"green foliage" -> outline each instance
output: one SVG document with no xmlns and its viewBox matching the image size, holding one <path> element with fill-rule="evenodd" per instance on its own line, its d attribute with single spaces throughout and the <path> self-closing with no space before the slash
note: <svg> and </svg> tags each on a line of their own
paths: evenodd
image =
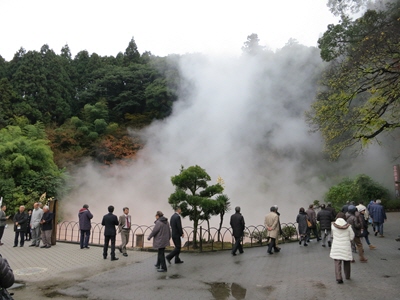
<svg viewBox="0 0 400 300">
<path fill-rule="evenodd" d="M 194 246 L 197 247 L 197 228 L 200 220 L 208 220 L 211 216 L 221 212 L 222 208 L 226 207 L 226 203 L 228 199 L 226 196 L 222 197 L 223 186 L 218 183 L 214 185 L 208 185 L 208 183 L 211 179 L 207 172 L 199 166 L 195 165 L 186 169 L 182 166 L 179 175 L 171 176 L 171 181 L 175 188 L 175 192 L 171 194 L 168 200 L 170 205 L 174 208 L 178 206 L 181 207 L 182 213 L 182 217 L 188 216 L 194 225 Z M 225 201 L 225 206 L 221 203 Z M 219 198 L 215 199 L 214 196 Z"/>
<path fill-rule="evenodd" d="M 344 178 L 340 183 L 336 185 L 331 187 L 325 196 L 325 202 L 331 202 L 333 207 L 338 211 L 340 211 L 343 205 L 348 201 L 352 201 L 357 204 L 362 201 L 366 204 L 372 200 L 381 199 L 383 203 L 384 203 L 390 199 L 390 194 L 388 190 L 384 187 L 366 175 L 362 174 L 357 176 L 353 179 L 348 178 Z"/>
<path fill-rule="evenodd" d="M 19 205 L 31 203 L 38 200 L 39 196 L 45 192 L 50 196 L 57 196 L 64 179 L 63 171 L 58 169 L 53 160 L 53 153 L 48 145 L 49 141 L 46 139 L 42 123 L 38 123 L 34 125 L 27 125 L 23 127 L 15 126 L 10 125 L 0 130 L 0 195 L 4 197 L 4 202 L 8 205 L 11 211 L 15 211 Z"/>
<path fill-rule="evenodd" d="M 318 41 L 322 59 L 330 62 L 321 80 L 322 87 L 317 96 L 317 101 L 313 103 L 311 109 L 307 114 L 307 119 L 315 131 L 320 131 L 324 138 L 326 151 L 332 159 L 337 159 L 345 149 L 349 148 L 355 151 L 360 151 L 376 140 L 381 133 L 388 132 L 400 127 L 400 111 L 398 103 L 400 92 L 400 74 L 398 67 L 400 60 L 400 2 L 397 1 L 383 10 L 367 10 L 360 19 L 352 20 L 344 15 L 338 25 L 329 25 L 328 29 Z"/>
</svg>

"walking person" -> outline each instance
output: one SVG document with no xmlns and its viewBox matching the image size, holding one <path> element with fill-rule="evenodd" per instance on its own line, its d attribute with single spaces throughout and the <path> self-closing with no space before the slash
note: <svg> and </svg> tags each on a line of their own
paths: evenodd
<svg viewBox="0 0 400 300">
<path fill-rule="evenodd" d="M 245 223 L 244 218 L 240 212 L 241 208 L 238 206 L 236 207 L 235 208 L 235 214 L 232 215 L 230 221 L 230 226 L 232 227 L 233 235 L 234 239 L 235 237 L 235 244 L 231 252 L 233 256 L 235 256 L 237 251 L 242 254 L 244 252 L 241 243 L 244 232 L 245 227 Z M 172 219 L 171 222 L 172 224 Z"/>
<path fill-rule="evenodd" d="M 166 272 L 167 270 L 165 255 L 165 248 L 170 245 L 171 232 L 169 225 L 168 220 L 161 211 L 157 211 L 155 218 L 156 218 L 155 225 L 152 231 L 147 239 L 149 240 L 153 237 L 153 248 L 158 249 L 158 253 L 157 260 L 155 266 L 158 272 Z"/>
<path fill-rule="evenodd" d="M 357 208 L 359 212 L 362 216 L 361 221 L 362 219 L 362 230 L 361 237 L 364 237 L 365 240 L 370 249 L 372 250 L 376 248 L 374 245 L 372 245 L 369 239 L 368 223 L 369 215 L 368 217 L 368 212 L 365 206 L 361 205 L 360 204 Z"/>
<path fill-rule="evenodd" d="M 18 237 L 20 241 L 20 247 L 24 247 L 25 234 L 28 225 L 27 222 L 27 218 L 28 220 L 27 214 L 23 211 L 25 210 L 25 206 L 20 206 L 19 211 L 15 214 L 13 219 L 14 223 L 14 229 L 15 233 L 14 246 L 12 247 L 17 247 L 18 243 Z"/>
<path fill-rule="evenodd" d="M 7 207 L 5 206 L 7 205 L 3 205 L 1 206 L 0 215 L 0 246 L 4 244 L 4 243 L 1 242 L 4 232 L 6 224 L 6 222 L 9 217 L 8 215 L 7 217 L 5 212 Z"/>
<path fill-rule="evenodd" d="M 89 242 L 91 227 L 91 220 L 93 217 L 92 213 L 89 210 L 89 205 L 85 204 L 84 204 L 82 208 L 79 211 L 78 216 L 79 220 L 80 238 L 80 249 L 89 249 Z"/>
<path fill-rule="evenodd" d="M 32 241 L 29 247 L 39 247 L 41 238 L 40 222 L 42 218 L 43 214 L 43 210 L 40 208 L 39 203 L 36 202 L 33 209 L 30 223 L 30 227 L 32 235 Z"/>
<path fill-rule="evenodd" d="M 371 206 L 373 207 L 371 214 L 372 219 L 375 227 L 375 236 L 379 235 L 380 237 L 384 237 L 383 232 L 383 225 L 385 221 L 387 219 L 386 215 L 385 210 L 381 203 L 381 199 L 380 201 L 379 199 L 375 201 L 375 205 Z"/>
<path fill-rule="evenodd" d="M 348 210 L 348 212 L 347 223 L 350 224 L 354 232 L 354 243 L 357 248 L 358 253 L 360 258 L 360 262 L 367 262 L 367 260 L 364 255 L 364 251 L 363 246 L 361 241 L 362 235 L 363 223 L 362 218 L 364 217 L 360 215 L 354 205 L 349 205 Z"/>
<path fill-rule="evenodd" d="M 333 241 L 331 249 L 330 256 L 334 260 L 335 266 L 335 272 L 336 280 L 338 284 L 343 284 L 342 271 L 342 263 L 346 280 L 347 279 L 350 279 L 351 271 L 351 264 L 352 256 L 351 241 L 354 237 L 354 232 L 351 227 L 351 225 L 346 222 L 344 213 L 340 212 L 337 216 L 336 221 L 332 224 L 331 229 L 333 237 Z"/>
<path fill-rule="evenodd" d="M 111 261 L 114 261 L 120 259 L 115 256 L 115 246 L 116 234 L 116 230 L 115 226 L 119 224 L 117 216 L 113 214 L 114 210 L 114 206 L 109 206 L 108 209 L 108 214 L 104 215 L 102 220 L 102 224 L 105 228 L 104 227 L 104 232 L 105 240 L 104 238 L 103 257 L 105 259 L 107 259 L 108 251 L 108 247 L 111 240 L 111 251 L 110 253 L 111 257 Z"/>
<path fill-rule="evenodd" d="M 181 245 L 182 243 L 181 238 L 185 236 L 184 235 L 181 220 L 181 209 L 182 208 L 178 207 L 175 209 L 175 213 L 171 216 L 170 220 L 170 224 L 172 232 L 172 240 L 174 244 L 175 248 L 166 256 L 166 260 L 167 260 L 169 264 L 171 264 L 171 260 L 175 257 L 175 263 L 178 264 L 183 263 L 179 256 L 181 251 Z"/>
<path fill-rule="evenodd" d="M 41 234 L 43 245 L 39 248 L 51 248 L 51 238 L 53 226 L 53 213 L 49 211 L 49 208 L 46 204 L 43 208 L 43 214 L 42 219 L 40 222 L 41 226 L 42 226 L 41 230 Z"/>
<path fill-rule="evenodd" d="M 131 217 L 129 214 L 129 208 L 124 206 L 123 211 L 124 214 L 119 217 L 118 231 L 121 235 L 121 244 L 118 248 L 121 254 L 123 252 L 123 256 L 127 257 L 128 255 L 126 249 L 126 245 L 128 244 L 131 231 Z"/>
<path fill-rule="evenodd" d="M 299 241 L 299 245 L 301 245 L 304 240 L 304 246 L 308 246 L 307 242 L 308 238 L 309 230 L 307 221 L 308 219 L 309 222 L 308 217 L 303 207 L 302 206 L 299 210 L 299 213 L 296 218 L 296 222 L 298 223 L 298 232 L 300 237 Z"/>
<path fill-rule="evenodd" d="M 267 235 L 270 239 L 267 252 L 271 255 L 273 254 L 272 250 L 273 248 L 275 253 L 280 251 L 276 246 L 276 239 L 278 238 L 279 230 L 279 217 L 277 213 L 276 214 L 276 210 L 275 206 L 270 207 L 270 211 L 271 212 L 266 215 L 264 224 L 267 231 Z"/>
<path fill-rule="evenodd" d="M 317 241 L 320 241 L 321 239 L 319 236 L 319 234 L 317 228 L 317 224 L 316 213 L 315 213 L 313 204 L 310 204 L 308 209 L 306 211 L 307 216 L 308 214 L 308 219 L 311 223 L 310 231 L 312 231 Z M 310 235 L 309 233 L 307 242 L 310 242 L 311 233 Z"/>
<path fill-rule="evenodd" d="M 317 217 L 317 221 L 319 221 L 320 225 L 320 229 L 322 233 L 322 247 L 326 247 L 326 241 L 327 239 L 328 247 L 331 247 L 331 228 L 332 224 L 331 224 L 334 220 L 331 210 L 326 209 L 325 203 L 321 205 L 321 210 L 318 212 Z"/>
</svg>

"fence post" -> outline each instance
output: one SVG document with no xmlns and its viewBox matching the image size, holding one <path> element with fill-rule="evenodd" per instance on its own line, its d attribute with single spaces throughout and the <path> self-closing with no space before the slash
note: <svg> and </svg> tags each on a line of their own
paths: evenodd
<svg viewBox="0 0 400 300">
<path fill-rule="evenodd" d="M 136 247 L 141 248 L 145 247 L 144 246 L 144 234 L 136 234 Z"/>
<path fill-rule="evenodd" d="M 202 252 L 202 226 L 200 226 L 200 235 L 199 240 L 200 248 L 200 252 Z"/>
</svg>

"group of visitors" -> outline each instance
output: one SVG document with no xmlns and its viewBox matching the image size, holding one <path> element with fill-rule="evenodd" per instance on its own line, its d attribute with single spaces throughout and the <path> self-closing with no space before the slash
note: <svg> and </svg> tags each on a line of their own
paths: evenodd
<svg viewBox="0 0 400 300">
<path fill-rule="evenodd" d="M 168 220 L 161 211 L 157 211 L 155 217 L 155 225 L 147 240 L 153 239 L 153 247 L 158 250 L 157 260 L 155 266 L 158 272 L 167 272 L 167 261 L 170 265 L 172 259 L 175 258 L 175 263 L 179 264 L 183 263 L 179 256 L 181 249 L 181 239 L 184 235 L 180 217 L 181 209 L 177 207 L 174 214 L 171 218 L 171 225 Z M 119 260 L 115 253 L 115 249 L 118 249 L 123 256 L 128 257 L 126 247 L 129 242 L 131 227 L 131 218 L 128 207 L 123 208 L 123 214 L 118 217 L 113 214 L 114 210 L 114 206 L 108 206 L 108 214 L 104 215 L 101 223 L 104 227 L 104 235 L 103 258 L 107 260 L 108 252 L 108 248 L 111 242 L 111 252 L 110 250 L 111 261 Z M 81 232 L 80 239 L 80 249 L 89 249 L 89 244 L 92 214 L 89 210 L 89 206 L 85 203 L 78 213 L 79 221 L 79 227 Z M 171 237 L 175 246 L 174 250 L 165 257 L 165 248 L 170 245 Z M 116 226 L 121 236 L 121 244 L 116 247 L 116 237 L 117 231 Z"/>
<path fill-rule="evenodd" d="M 23 247 L 26 241 L 31 241 L 30 247 L 51 248 L 51 238 L 53 227 L 53 214 L 46 205 L 41 208 L 41 203 L 37 202 L 33 204 L 33 209 L 28 213 L 25 212 L 25 206 L 20 206 L 18 211 L 13 218 L 15 236 L 13 247 Z M 1 241 L 7 221 L 10 216 L 7 216 L 5 212 L 7 208 L 6 205 L 2 205 L 0 212 L 0 246 L 4 244 Z M 40 246 L 40 242 L 42 242 L 42 246 Z"/>
</svg>

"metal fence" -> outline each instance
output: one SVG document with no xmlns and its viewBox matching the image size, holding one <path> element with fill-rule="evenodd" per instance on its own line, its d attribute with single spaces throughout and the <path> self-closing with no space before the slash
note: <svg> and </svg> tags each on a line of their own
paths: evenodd
<svg viewBox="0 0 400 300">
<path fill-rule="evenodd" d="M 232 228 L 228 227 L 222 227 L 221 230 L 215 227 L 206 228 L 199 225 L 197 232 L 197 251 L 213 251 L 217 250 L 231 249 L 234 243 L 234 239 L 232 235 Z M 139 250 L 143 250 L 151 248 L 152 242 L 147 240 L 154 226 L 132 224 L 130 234 L 129 243 L 127 247 Z M 268 240 L 266 233 L 265 226 L 261 225 L 251 225 L 245 227 L 243 242 L 243 247 L 254 247 L 265 246 Z M 56 240 L 62 242 L 66 242 L 79 243 L 80 237 L 79 222 L 75 221 L 64 221 L 57 224 L 57 233 Z M 297 223 L 281 223 L 281 233 L 278 239 L 278 243 L 285 243 L 299 239 Z M 92 227 L 89 242 L 92 245 L 104 245 L 104 227 L 99 223 L 92 223 Z M 185 242 L 181 249 L 189 251 L 193 247 L 194 241 L 194 232 L 193 227 L 183 227 Z M 116 246 L 121 242 L 119 233 L 117 234 L 116 241 Z"/>
</svg>

